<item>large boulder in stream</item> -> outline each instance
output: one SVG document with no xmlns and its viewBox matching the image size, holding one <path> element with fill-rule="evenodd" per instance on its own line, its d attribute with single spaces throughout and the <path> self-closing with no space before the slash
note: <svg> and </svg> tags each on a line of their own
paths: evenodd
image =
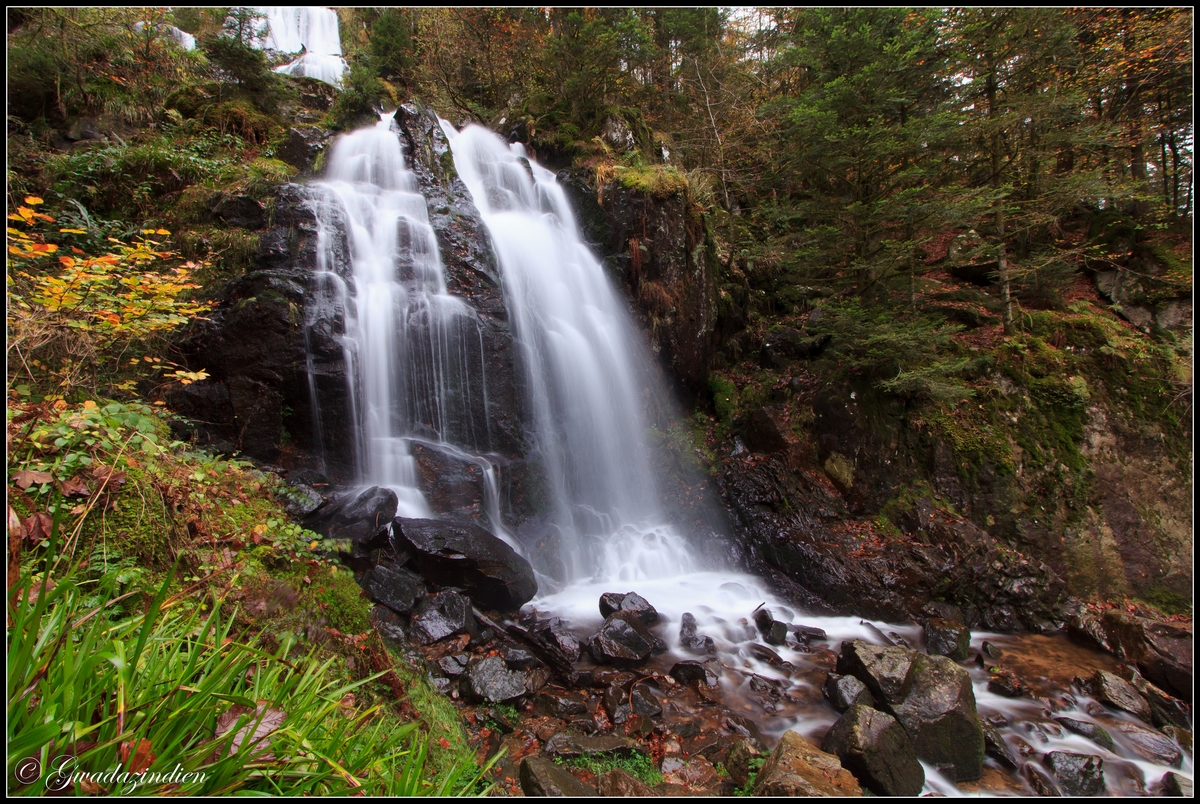
<svg viewBox="0 0 1200 804">
<path fill-rule="evenodd" d="M 623 665 L 636 665 L 644 662 L 653 654 L 664 652 L 666 648 L 665 643 L 651 632 L 638 615 L 632 612 L 618 611 L 608 617 L 597 633 L 588 641 L 588 648 L 596 662 Z"/>
<path fill-rule="evenodd" d="M 918 796 L 924 784 L 924 773 L 907 733 L 897 720 L 884 713 L 864 705 L 854 705 L 837 721 L 827 734 L 822 744 L 822 749 L 839 757 L 844 767 L 851 771 L 861 783 L 878 795 L 899 796 Z"/>
<path fill-rule="evenodd" d="M 951 659 L 939 656 L 926 656 L 914 650 L 898 646 L 876 646 L 861 640 L 843 642 L 837 668 L 839 673 L 853 675 L 863 682 L 875 697 L 880 707 L 898 720 L 911 739 L 918 757 L 935 765 L 953 781 L 977 780 L 981 775 L 985 744 L 969 674 Z"/>
<path fill-rule="evenodd" d="M 1147 679 L 1167 692 L 1188 702 L 1192 702 L 1193 672 L 1193 633 L 1190 625 L 1153 621 L 1111 609 L 1103 617 L 1103 628 L 1109 644 L 1118 657 L 1132 661 Z"/>
<path fill-rule="evenodd" d="M 838 757 L 818 749 L 794 731 L 786 731 L 782 737 L 778 746 L 764 764 L 757 775 L 753 792 L 757 796 L 863 796 L 863 791 L 853 775 L 843 767 Z"/>
<path fill-rule="evenodd" d="M 393 527 L 393 539 L 396 550 L 410 553 L 422 576 L 436 584 L 461 588 L 469 596 L 483 607 L 508 612 L 515 611 L 537 593 L 537 585 L 532 566 L 506 543 L 479 527 L 473 525 L 439 520 L 396 518 Z"/>
</svg>

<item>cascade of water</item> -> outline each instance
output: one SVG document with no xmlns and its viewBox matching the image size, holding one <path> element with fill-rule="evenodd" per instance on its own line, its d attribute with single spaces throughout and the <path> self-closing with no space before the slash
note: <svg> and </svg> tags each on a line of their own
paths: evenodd
<svg viewBox="0 0 1200 804">
<path fill-rule="evenodd" d="M 421 489 L 409 442 L 416 439 L 456 456 L 489 448 L 490 433 L 479 431 L 472 410 L 484 401 L 471 398 L 472 379 L 484 370 L 478 321 L 472 308 L 447 293 L 438 246 L 415 175 L 407 168 L 390 113 L 374 125 L 341 137 L 330 152 L 324 181 L 314 185 L 312 197 L 319 224 L 316 288 L 341 299 L 345 317 L 344 343 L 350 407 L 356 424 L 357 456 L 361 481 L 391 488 L 398 494 L 400 516 L 427 517 L 432 513 Z M 492 490 L 486 511 L 502 539 L 493 469 L 487 460 L 472 454 L 468 460 L 480 467 Z M 339 276 L 335 243 L 344 234 L 352 269 L 346 278 Z"/>
<path fill-rule="evenodd" d="M 506 302 L 523 355 L 532 442 L 544 465 L 554 521 L 563 539 L 558 559 L 566 569 L 566 581 L 595 577 L 635 579 L 668 575 L 690 569 L 687 547 L 663 517 L 647 448 L 640 391 L 649 380 L 640 369 L 644 356 L 629 314 L 579 234 L 571 209 L 553 174 L 527 158 L 521 145 L 508 145 L 487 129 L 471 125 L 458 132 L 443 120 L 455 159 L 456 169 L 468 187 L 488 229 L 501 267 Z"/>
<path fill-rule="evenodd" d="M 342 56 L 337 13 L 330 8 L 314 7 L 256 7 L 256 11 L 264 16 L 261 47 L 283 53 L 296 53 L 303 50 L 304 54 L 294 61 L 276 68 L 276 72 L 309 77 L 340 87 L 342 78 L 348 67 Z"/>
</svg>

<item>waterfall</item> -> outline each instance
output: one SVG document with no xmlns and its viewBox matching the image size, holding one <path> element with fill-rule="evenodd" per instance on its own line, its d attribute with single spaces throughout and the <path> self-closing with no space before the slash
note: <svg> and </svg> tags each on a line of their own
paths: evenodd
<svg viewBox="0 0 1200 804">
<path fill-rule="evenodd" d="M 411 446 L 416 442 L 479 467 L 488 491 L 485 505 L 494 533 L 508 540 L 500 521 L 494 466 L 481 452 L 488 448 L 491 436 L 476 414 L 485 401 L 471 396 L 484 367 L 478 320 L 472 307 L 447 292 L 438 245 L 415 175 L 407 168 L 391 113 L 374 125 L 341 137 L 330 150 L 324 181 L 312 185 L 311 200 L 319 223 L 315 289 L 336 299 L 344 311 L 345 333 L 343 340 L 349 385 L 347 391 L 356 431 L 355 451 L 361 483 L 391 488 L 399 498 L 399 517 L 432 517 L 431 507 L 423 494 Z M 351 266 L 339 265 L 339 241 L 344 236 Z"/>
<path fill-rule="evenodd" d="M 690 570 L 689 549 L 662 513 L 646 440 L 641 390 L 653 381 L 644 369 L 646 354 L 626 308 L 581 237 L 567 199 L 552 173 L 526 157 L 521 144 L 507 145 L 494 132 L 472 125 L 459 132 L 443 120 L 459 175 L 468 187 L 489 231 L 501 270 L 505 300 L 523 358 L 530 441 L 544 465 L 554 523 L 561 536 L 559 560 L 566 569 L 565 581 L 593 578 L 627 579 L 658 578 Z"/>
<path fill-rule="evenodd" d="M 276 68 L 276 72 L 297 76 L 311 77 L 340 88 L 342 77 L 348 68 L 342 54 L 337 15 L 333 9 L 320 7 L 256 7 L 256 11 L 264 16 L 261 48 L 282 53 L 304 53 L 298 59 Z"/>
</svg>

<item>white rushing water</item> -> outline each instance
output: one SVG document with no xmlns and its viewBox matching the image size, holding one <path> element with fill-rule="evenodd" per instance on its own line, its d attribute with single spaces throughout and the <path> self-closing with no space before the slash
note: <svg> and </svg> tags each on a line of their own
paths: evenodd
<svg viewBox="0 0 1200 804">
<path fill-rule="evenodd" d="M 416 441 L 479 466 L 488 488 L 487 512 L 497 535 L 508 538 L 500 525 L 494 466 L 484 457 L 467 451 L 487 442 L 488 434 L 475 432 L 471 411 L 485 402 L 471 397 L 472 378 L 482 376 L 482 348 L 477 318 L 472 308 L 447 292 L 437 241 L 415 175 L 407 168 L 391 113 L 374 125 L 343 136 L 331 147 L 324 180 L 313 187 L 312 199 L 320 226 L 316 285 L 339 300 L 345 311 L 345 357 L 351 382 L 348 392 L 357 435 L 356 453 L 361 483 L 391 488 L 399 498 L 399 517 L 430 517 L 432 512 L 421 490 L 411 446 Z M 344 234 L 352 268 L 349 282 L 337 273 L 338 247 Z"/>
<path fill-rule="evenodd" d="M 256 7 L 255 11 L 263 15 L 261 48 L 286 54 L 303 53 L 296 60 L 275 68 L 276 72 L 313 78 L 340 88 L 343 75 L 349 69 L 342 55 L 337 13 L 333 9 L 321 7 Z"/>
<path fill-rule="evenodd" d="M 567 199 L 551 172 L 526 158 L 522 145 L 509 145 L 482 126 L 467 126 L 461 133 L 443 121 L 459 174 L 468 187 L 488 229 L 500 265 L 505 301 L 521 351 L 531 445 L 543 464 L 554 523 L 561 537 L 558 559 L 564 569 L 559 581 L 576 582 L 590 578 L 635 581 L 673 576 L 696 569 L 688 545 L 663 516 L 646 443 L 642 388 L 650 380 L 642 368 L 646 356 L 627 309 L 580 235 Z"/>
</svg>

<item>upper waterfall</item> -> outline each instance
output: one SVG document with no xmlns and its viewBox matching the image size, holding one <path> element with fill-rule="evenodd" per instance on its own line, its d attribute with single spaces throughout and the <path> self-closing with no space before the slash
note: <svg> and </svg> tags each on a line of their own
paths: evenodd
<svg viewBox="0 0 1200 804">
<path fill-rule="evenodd" d="M 629 314 L 592 253 L 583 242 L 567 199 L 552 173 L 528 158 L 521 144 L 509 146 L 487 129 L 471 125 L 459 132 L 443 120 L 458 171 L 484 218 L 501 268 L 505 300 L 523 356 L 529 437 L 545 469 L 553 520 L 562 537 L 559 555 L 567 580 L 601 577 L 634 579 L 669 575 L 690 569 L 689 549 L 664 516 L 646 442 L 643 390 L 651 382 L 639 338 Z"/>
<path fill-rule="evenodd" d="M 303 53 L 298 59 L 276 68 L 276 72 L 309 77 L 340 87 L 342 78 L 348 67 L 342 55 L 337 13 L 332 9 L 321 7 L 256 7 L 255 11 L 264 16 L 261 47 L 284 53 Z"/>
</svg>

